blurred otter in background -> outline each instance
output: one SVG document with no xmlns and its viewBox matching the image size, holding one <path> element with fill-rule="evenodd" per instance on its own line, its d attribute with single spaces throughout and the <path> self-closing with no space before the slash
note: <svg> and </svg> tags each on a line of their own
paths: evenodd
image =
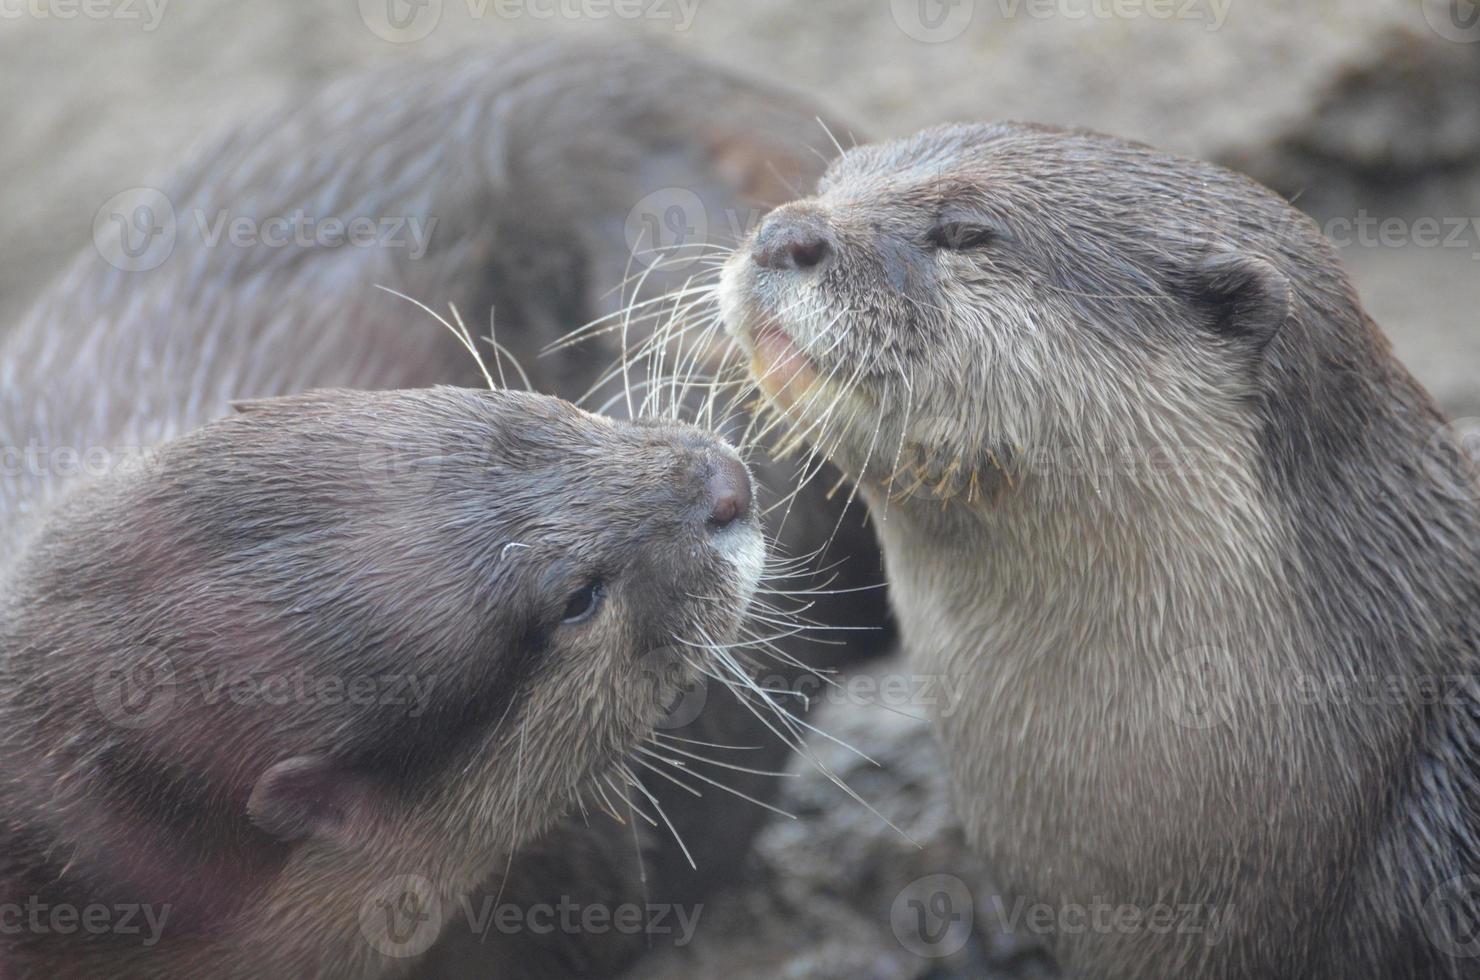
<svg viewBox="0 0 1480 980">
<path fill-rule="evenodd" d="M 313 646 L 365 594 L 403 603 L 430 583 L 396 580 L 396 524 L 363 539 L 366 582 L 323 574 L 312 519 L 355 490 L 343 464 L 356 457 L 409 507 L 408 486 L 426 493 L 426 509 L 407 529 L 473 519 L 437 494 L 469 492 L 481 407 L 452 397 L 279 399 L 312 389 L 415 389 L 483 381 L 464 344 L 390 291 L 462 311 L 479 328 L 495 314 L 498 372 L 528 371 L 530 388 L 575 399 L 599 387 L 596 405 L 618 390 L 607 368 L 654 327 L 661 303 L 580 345 L 550 348 L 577 327 L 681 284 L 690 273 L 682 248 L 649 265 L 642 232 L 683 234 L 696 207 L 716 230 L 806 191 L 834 149 L 813 108 L 796 97 L 734 78 L 652 45 L 548 45 L 477 51 L 342 81 L 309 100 L 233 130 L 154 191 L 131 192 L 99 222 L 98 251 L 82 255 L 0 347 L 0 429 L 18 464 L 0 472 L 0 540 L 5 540 L 5 619 L 4 900 L 47 894 L 69 903 L 170 903 L 158 881 L 191 881 L 173 920 L 188 945 L 223 929 L 252 941 L 219 970 L 245 976 L 304 945 L 290 904 L 264 905 L 275 865 L 232 855 L 291 852 L 378 807 L 364 793 L 365 779 L 419 777 L 432 799 L 461 800 L 447 781 L 478 778 L 435 752 L 445 724 L 465 733 L 471 716 L 429 707 L 412 740 L 389 739 L 345 773 L 309 751 L 302 762 L 217 783 L 192 779 L 186 758 L 225 751 L 245 766 L 264 756 L 263 731 L 219 723 L 154 739 L 96 730 L 100 720 L 77 699 L 110 651 L 88 649 L 90 639 L 131 635 L 166 662 L 197 663 L 203 645 L 231 651 L 233 640 L 182 614 L 192 593 L 242 605 Z M 693 904 L 736 872 L 765 811 L 706 785 L 701 798 L 657 760 L 604 808 L 663 812 L 649 829 L 631 811 L 605 817 L 596 806 L 515 851 L 509 867 L 465 868 L 506 903 Z M 418 962 L 420 942 L 396 948 L 407 968 L 438 976 L 609 976 L 663 935 L 651 931 L 478 936 L 448 907 L 440 946 Z M 667 733 L 691 770 L 764 802 L 801 723 L 767 715 L 768 699 L 733 676 L 710 686 L 696 719 L 671 717 Z M 846 520 L 815 480 L 789 507 L 778 546 L 797 560 L 788 589 L 816 587 L 825 563 L 834 588 L 812 597 L 814 618 L 835 625 L 884 627 L 877 595 L 878 555 L 862 519 Z M 169 975 L 150 966 L 176 939 L 168 927 L 153 954 L 126 933 L 92 937 L 75 968 L 48 961 L 47 975 L 87 975 L 105 962 L 111 975 Z M 869 655 L 888 642 L 883 628 L 828 646 L 780 636 L 776 671 L 793 674 Z M 361 640 L 435 652 L 435 626 L 448 621 L 447 593 L 430 600 L 425 624 L 411 603 Z M 569 528 L 601 532 L 601 490 L 613 476 L 566 490 L 558 464 L 540 492 L 588 501 Z M 198 548 L 168 555 L 133 515 L 162 514 Z M 177 841 L 180 875 L 153 877 L 132 861 Z M 680 608 L 704 598 L 725 609 L 723 581 L 693 573 Z M 218 560 L 245 547 L 262 575 L 222 578 Z M 791 487 L 792 466 L 752 460 L 763 486 Z M 58 581 L 46 555 L 76 558 L 78 576 Z M 311 740 L 279 711 L 281 747 Z M 543 581 L 541 596 L 592 587 L 557 577 Z M 468 694 L 456 682 L 430 691 L 433 707 Z M 26 636 L 30 625 L 66 621 L 66 636 Z M 671 448 L 689 439 L 665 424 L 652 432 Z M 218 423 L 240 399 L 275 399 Z M 232 459 L 236 439 L 258 440 L 260 450 Z M 705 642 L 724 648 L 724 623 L 711 622 Z M 513 539 L 498 559 L 517 562 L 526 541 Z M 219 494 L 238 488 L 236 526 Z M 385 866 L 386 878 L 421 875 L 423 868 Z M 464 826 L 472 813 L 425 826 Z M 758 490 L 757 514 L 778 501 Z"/>
</svg>

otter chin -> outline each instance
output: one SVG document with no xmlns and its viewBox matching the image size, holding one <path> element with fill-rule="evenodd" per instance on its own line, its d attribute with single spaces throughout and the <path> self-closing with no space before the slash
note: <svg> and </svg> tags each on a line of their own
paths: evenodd
<svg viewBox="0 0 1480 980">
<path fill-rule="evenodd" d="M 920 669 L 950 678 L 963 694 L 959 709 L 936 718 L 969 841 L 990 859 L 1008 893 L 1058 909 L 1061 923 L 1107 903 L 1172 920 L 1162 929 L 1067 929 L 1046 937 L 1070 975 L 1092 978 L 1453 977 L 1468 975 L 1448 913 L 1476 922 L 1472 877 L 1480 872 L 1480 787 L 1473 774 L 1480 729 L 1480 494 L 1475 467 L 1430 398 L 1397 362 L 1316 225 L 1272 192 L 1231 171 L 1102 134 L 1011 123 L 951 126 L 849 151 L 831 165 L 814 196 L 776 209 L 726 263 L 721 286 L 723 316 L 765 390 L 814 446 L 853 478 L 873 510 L 905 647 Z M 835 394 L 799 398 L 765 380 L 787 350 L 778 335 L 806 354 L 807 392 L 823 377 Z M 1398 697 L 1352 691 L 1364 679 L 1385 679 Z M 1462 678 L 1443 700 L 1421 693 L 1441 677 Z"/>
</svg>

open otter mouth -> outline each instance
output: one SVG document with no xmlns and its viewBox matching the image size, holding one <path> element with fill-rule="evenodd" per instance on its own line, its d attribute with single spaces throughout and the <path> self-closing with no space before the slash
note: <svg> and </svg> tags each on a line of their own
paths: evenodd
<svg viewBox="0 0 1480 980">
<path fill-rule="evenodd" d="M 750 332 L 751 371 L 761 388 L 784 408 L 793 409 L 821 380 L 816 364 L 775 322 L 767 320 Z"/>
</svg>

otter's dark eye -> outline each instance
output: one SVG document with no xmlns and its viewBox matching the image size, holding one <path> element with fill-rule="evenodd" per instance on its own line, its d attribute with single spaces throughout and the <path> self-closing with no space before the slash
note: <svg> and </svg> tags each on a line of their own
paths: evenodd
<svg viewBox="0 0 1480 980">
<path fill-rule="evenodd" d="M 946 221 L 935 226 L 928 235 L 931 245 L 937 248 L 953 251 L 961 251 L 985 247 L 1002 238 L 998 229 L 984 225 L 960 221 Z"/>
<path fill-rule="evenodd" d="M 571 594 L 566 603 L 562 616 L 562 625 L 574 625 L 588 621 L 598 612 L 605 596 L 605 584 L 600 580 L 592 580 L 580 589 Z"/>
</svg>

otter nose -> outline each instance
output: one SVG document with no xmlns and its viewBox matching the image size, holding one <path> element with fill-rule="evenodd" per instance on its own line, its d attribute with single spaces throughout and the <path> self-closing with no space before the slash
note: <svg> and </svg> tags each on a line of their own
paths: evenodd
<svg viewBox="0 0 1480 980">
<path fill-rule="evenodd" d="M 831 254 L 832 248 L 819 221 L 814 218 L 790 212 L 779 212 L 772 215 L 763 225 L 752 250 L 753 261 L 761 267 L 775 270 L 790 269 L 809 269 L 819 265 Z"/>
<path fill-rule="evenodd" d="M 707 524 L 711 530 L 720 530 L 747 519 L 751 510 L 753 494 L 751 477 L 746 467 L 738 458 L 727 452 L 714 458 L 707 482 L 708 499 L 710 508 Z"/>
</svg>

